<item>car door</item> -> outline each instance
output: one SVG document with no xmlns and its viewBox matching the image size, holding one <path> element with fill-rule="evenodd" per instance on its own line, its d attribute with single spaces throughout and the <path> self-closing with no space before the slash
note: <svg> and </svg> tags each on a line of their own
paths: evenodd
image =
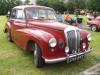
<svg viewBox="0 0 100 75">
<path fill-rule="evenodd" d="M 16 9 L 16 18 L 13 20 L 12 25 L 13 23 L 12 28 L 13 39 L 15 43 L 21 47 L 23 46 L 21 46 L 22 44 L 23 39 L 22 40 L 23 36 L 22 38 L 22 33 L 20 31 L 21 29 L 26 28 L 26 23 L 25 19 L 24 10 L 22 9 Z"/>
</svg>

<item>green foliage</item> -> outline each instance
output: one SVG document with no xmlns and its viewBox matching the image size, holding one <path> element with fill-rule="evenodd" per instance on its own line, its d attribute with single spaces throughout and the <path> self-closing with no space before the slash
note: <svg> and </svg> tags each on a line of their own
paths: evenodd
<svg viewBox="0 0 100 75">
<path fill-rule="evenodd" d="M 64 2 L 64 0 L 37 0 L 37 4 L 50 7 L 54 8 L 56 11 L 62 12 L 67 11 L 67 10 L 71 12 L 71 13 L 74 12 L 75 9 L 85 9 L 88 8 L 86 9 L 91 10 L 100 12 L 100 6 L 99 2 L 100 4 L 100 0 L 69 0 Z"/>
<path fill-rule="evenodd" d="M 57 11 L 62 12 L 66 10 L 64 3 L 64 2 L 57 0 L 37 0 L 37 4 L 39 5 L 46 6 L 53 8 Z"/>
<path fill-rule="evenodd" d="M 9 10 L 14 7 L 23 3 L 19 0 L 0 0 L 0 15 L 4 15 L 7 14 L 8 10 Z"/>
<path fill-rule="evenodd" d="M 30 1 L 31 0 L 25 0 L 25 4 L 28 5 L 29 5 Z"/>
<path fill-rule="evenodd" d="M 75 9 L 84 9 L 85 7 L 85 0 L 70 0 L 63 2 L 65 1 L 55 0 L 37 0 L 37 4 L 45 6 L 48 6 L 53 8 L 57 11 L 62 12 L 69 10 L 67 11 L 71 11 L 71 13 L 74 12 Z"/>
<path fill-rule="evenodd" d="M 97 11 L 100 12 L 100 0 L 86 0 L 86 8 L 93 11 Z"/>
<path fill-rule="evenodd" d="M 42 6 L 49 6 L 48 1 L 48 0 L 43 1 L 45 0 L 37 0 L 37 4 L 41 5 Z"/>
<path fill-rule="evenodd" d="M 67 4 L 66 2 L 65 5 L 66 9 L 67 7 L 67 11 L 71 12 L 70 13 L 74 12 L 75 8 L 75 4 L 74 0 L 68 0 Z"/>
</svg>

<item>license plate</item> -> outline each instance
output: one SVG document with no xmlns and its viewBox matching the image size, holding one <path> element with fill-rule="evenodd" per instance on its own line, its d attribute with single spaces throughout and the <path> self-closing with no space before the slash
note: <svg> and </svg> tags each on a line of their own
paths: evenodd
<svg viewBox="0 0 100 75">
<path fill-rule="evenodd" d="M 74 57 L 70 58 L 67 59 L 67 61 L 68 63 L 74 61 L 78 60 L 83 59 L 85 55 L 83 53 L 82 55 L 78 55 Z"/>
</svg>

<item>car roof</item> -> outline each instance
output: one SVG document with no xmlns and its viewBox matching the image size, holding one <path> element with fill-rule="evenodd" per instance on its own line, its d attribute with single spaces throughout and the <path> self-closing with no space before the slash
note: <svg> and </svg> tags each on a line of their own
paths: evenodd
<svg viewBox="0 0 100 75">
<path fill-rule="evenodd" d="M 31 5 L 24 5 L 20 6 L 17 6 L 12 9 L 19 9 L 32 8 L 41 8 L 48 9 L 52 9 L 52 8 L 44 6 Z"/>
<path fill-rule="evenodd" d="M 100 16 L 97 16 L 97 18 L 100 18 Z"/>
</svg>

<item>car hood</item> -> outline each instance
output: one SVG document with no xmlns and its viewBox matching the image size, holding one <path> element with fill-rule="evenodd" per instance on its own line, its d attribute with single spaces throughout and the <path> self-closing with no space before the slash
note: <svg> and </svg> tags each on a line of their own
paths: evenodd
<svg viewBox="0 0 100 75">
<path fill-rule="evenodd" d="M 29 25 L 33 26 L 46 28 L 51 29 L 59 30 L 63 30 L 68 27 L 70 27 L 70 25 L 69 25 L 55 21 L 29 21 Z"/>
</svg>

